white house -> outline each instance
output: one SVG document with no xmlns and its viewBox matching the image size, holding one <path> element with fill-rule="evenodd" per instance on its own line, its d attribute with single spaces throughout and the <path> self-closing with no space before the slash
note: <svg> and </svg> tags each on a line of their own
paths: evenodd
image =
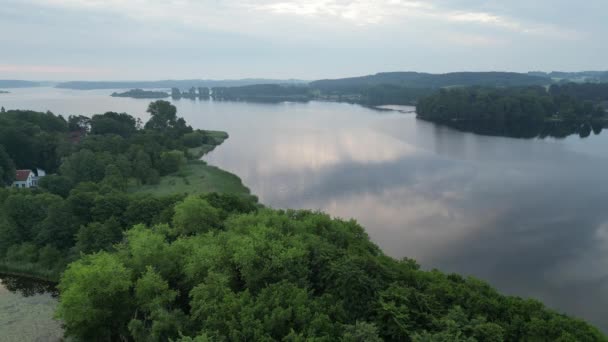
<svg viewBox="0 0 608 342">
<path fill-rule="evenodd" d="M 30 188 L 36 186 L 37 182 L 36 177 L 32 170 L 17 170 L 16 173 L 15 181 L 13 183 L 13 187 L 20 188 Z"/>
<path fill-rule="evenodd" d="M 37 187 L 39 179 L 46 176 L 46 172 L 41 169 L 37 169 L 35 174 L 32 170 L 26 169 L 24 170 L 17 170 L 15 180 L 13 183 L 13 187 L 20 188 L 28 188 Z"/>
</svg>

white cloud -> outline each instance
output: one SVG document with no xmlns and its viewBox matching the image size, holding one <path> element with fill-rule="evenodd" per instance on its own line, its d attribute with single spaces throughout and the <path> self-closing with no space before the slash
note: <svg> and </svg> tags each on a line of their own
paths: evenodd
<svg viewBox="0 0 608 342">
<path fill-rule="evenodd" d="M 192 27 L 202 27 L 228 31 L 249 32 L 253 29 L 273 28 L 272 21 L 299 17 L 306 18 L 308 24 L 313 26 L 321 21 L 333 24 L 375 25 L 404 24 L 403 20 L 444 24 L 481 25 L 524 34 L 563 39 L 573 39 L 579 36 L 577 32 L 546 23 L 524 21 L 495 13 L 466 8 L 458 9 L 448 8 L 436 1 L 400 0 L 276 0 L 225 0 L 221 1 L 203 0 L 164 0 L 28 0 L 32 3 L 65 8 L 95 11 L 111 12 L 141 21 L 156 20 L 178 23 Z M 263 25 L 268 19 L 272 24 Z M 290 24 L 282 20 L 282 24 Z"/>
</svg>

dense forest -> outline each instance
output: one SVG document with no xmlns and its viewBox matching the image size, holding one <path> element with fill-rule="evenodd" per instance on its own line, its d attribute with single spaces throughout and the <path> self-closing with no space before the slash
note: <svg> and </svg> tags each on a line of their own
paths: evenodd
<svg viewBox="0 0 608 342">
<path fill-rule="evenodd" d="M 553 86 L 549 92 L 543 87 L 488 88 L 478 87 L 442 89 L 435 94 L 419 100 L 417 107 L 417 114 L 419 118 L 449 125 L 462 129 L 482 133 L 512 136 L 565 136 L 576 133 L 586 137 L 592 132 L 599 133 L 606 123 L 606 111 L 595 102 L 581 100 L 574 96 L 569 95 L 568 91 L 560 92 L 561 86 Z"/>
<path fill-rule="evenodd" d="M 113 97 L 125 97 L 143 99 L 159 99 L 166 98 L 170 96 L 169 94 L 163 91 L 148 91 L 141 89 L 134 89 L 121 93 L 115 92 L 110 95 Z"/>
<path fill-rule="evenodd" d="M 420 88 L 404 87 L 393 85 L 378 85 L 363 89 L 361 92 L 361 97 L 359 103 L 371 106 L 375 106 L 388 104 L 397 105 L 415 105 L 419 99 L 430 95 L 436 91 L 429 88 Z"/>
<path fill-rule="evenodd" d="M 60 283 L 61 297 L 58 316 L 65 321 L 67 334 L 84 340 L 185 341 L 302 341 L 306 340 L 337 341 L 606 341 L 599 331 L 583 322 L 552 312 L 536 301 L 502 296 L 484 282 L 438 271 L 422 271 L 414 261 L 406 259 L 398 261 L 384 255 L 356 222 L 331 219 L 328 215 L 306 211 L 280 211 L 260 208 L 244 202 L 211 201 L 206 197 L 190 196 L 168 208 L 164 221 L 151 225 L 139 224 L 126 231 L 122 240 L 110 250 L 87 255 L 69 266 Z"/>
<path fill-rule="evenodd" d="M 555 97 L 566 96 L 574 98 L 581 101 L 590 101 L 594 103 L 608 103 L 608 83 L 565 83 L 567 84 L 552 85 L 549 89 L 550 94 Z"/>
<path fill-rule="evenodd" d="M 2 188 L 0 197 L 0 263 L 5 270 L 35 272 L 54 278 L 67 264 L 81 253 L 107 248 L 121 239 L 122 230 L 136 223 L 144 223 L 153 216 L 160 215 L 161 208 L 169 206 L 179 199 L 179 195 L 162 198 L 155 198 L 143 195 L 132 195 L 127 191 L 130 186 L 157 184 L 163 176 L 179 171 L 193 151 L 205 144 L 214 144 L 215 140 L 204 131 L 193 129 L 176 116 L 176 108 L 167 101 L 157 101 L 149 105 L 150 120 L 144 125 L 130 115 L 110 112 L 91 117 L 72 116 L 67 119 L 53 114 L 28 111 L 7 111 L 0 114 L 0 180 L 3 185 L 10 186 L 15 176 L 15 169 L 45 169 L 50 175 L 39 179 L 39 189 L 26 189 Z M 149 216 L 148 219 L 128 218 L 133 215 Z"/>
<path fill-rule="evenodd" d="M 177 114 L 174 106 L 163 100 L 149 104 L 150 120 L 143 124 L 128 114 L 111 112 L 91 117 L 72 116 L 67 119 L 48 113 L 10 111 L 0 114 L 1 171 L 10 173 L 17 168 L 45 165 L 55 174 L 42 178 L 38 189 L 0 188 L 0 266 L 5 270 L 55 279 L 62 272 L 57 316 L 64 322 L 66 335 L 84 341 L 219 341 L 238 340 L 335 341 L 607 341 L 599 331 L 584 322 L 551 311 L 537 301 L 503 296 L 482 281 L 436 271 L 423 271 L 412 259 L 396 260 L 384 255 L 356 222 L 340 220 L 318 212 L 267 209 L 257 203 L 256 197 L 214 193 L 195 195 L 136 195 L 126 190 L 129 184 L 157 183 L 160 176 L 176 171 L 192 149 L 209 139 L 205 131 L 191 129 Z"/>
<path fill-rule="evenodd" d="M 318 89 L 322 91 L 347 91 L 360 90 L 371 86 L 384 85 L 390 85 L 417 88 L 439 88 L 455 86 L 489 86 L 494 87 L 544 85 L 551 84 L 551 79 L 544 77 L 517 73 L 499 72 L 462 72 L 442 74 L 432 74 L 412 72 L 390 72 L 366 76 L 329 80 L 323 80 L 315 81 L 310 83 L 311 88 Z"/>
<path fill-rule="evenodd" d="M 573 81 L 580 82 L 601 82 L 604 77 L 608 74 L 608 72 L 604 71 L 592 71 L 570 72 L 566 72 L 556 71 L 548 72 L 535 71 L 527 73 L 530 75 L 532 75 L 550 78 L 554 81 L 561 82 L 569 82 Z"/>
</svg>

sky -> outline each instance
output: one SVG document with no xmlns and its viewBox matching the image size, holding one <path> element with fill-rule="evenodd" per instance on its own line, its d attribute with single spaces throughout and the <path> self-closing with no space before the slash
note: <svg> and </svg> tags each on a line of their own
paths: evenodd
<svg viewBox="0 0 608 342">
<path fill-rule="evenodd" d="M 414 71 L 438 73 L 457 71 L 569 71 L 607 70 L 608 0 L 487 0 L 230 0 L 0 0 L 0 79 L 51 80 L 139 80 L 184 79 L 291 78 L 309 80 L 362 75 L 385 71 Z"/>
</svg>

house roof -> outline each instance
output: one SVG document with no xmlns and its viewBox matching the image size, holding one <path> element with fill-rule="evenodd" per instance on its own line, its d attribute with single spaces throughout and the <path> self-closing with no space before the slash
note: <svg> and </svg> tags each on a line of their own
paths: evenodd
<svg viewBox="0 0 608 342">
<path fill-rule="evenodd" d="M 31 170 L 17 170 L 16 173 L 16 181 L 26 181 L 32 172 Z"/>
</svg>

